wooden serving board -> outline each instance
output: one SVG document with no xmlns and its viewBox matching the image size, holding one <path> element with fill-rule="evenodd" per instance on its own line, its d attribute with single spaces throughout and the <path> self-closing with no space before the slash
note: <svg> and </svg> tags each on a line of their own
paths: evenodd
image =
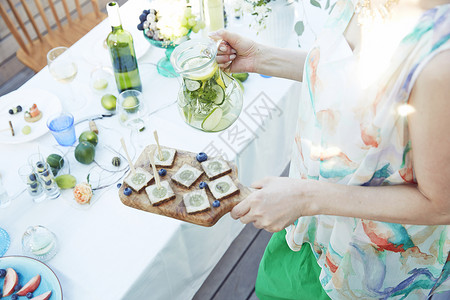
<svg viewBox="0 0 450 300">
<path fill-rule="evenodd" d="M 250 189 L 242 185 L 238 180 L 238 173 L 237 168 L 232 162 L 227 162 L 233 171 L 227 174 L 231 177 L 236 185 L 239 189 L 239 193 L 222 200 L 219 207 L 213 207 L 212 204 L 215 199 L 207 187 L 206 191 L 212 209 L 205 211 L 192 214 L 187 213 L 183 200 L 183 194 L 199 189 L 199 184 L 202 180 L 209 184 L 210 181 L 204 172 L 194 184 L 188 189 L 175 183 L 171 178 L 184 164 L 188 164 L 202 171 L 203 170 L 200 164 L 196 159 L 197 154 L 185 151 L 177 150 L 174 163 L 171 168 L 164 167 L 167 171 L 167 175 L 160 177 L 163 180 L 168 180 L 177 198 L 155 206 L 151 204 L 144 188 L 138 193 L 134 191 L 130 196 L 125 196 L 123 191 L 128 185 L 124 182 L 119 190 L 119 196 L 123 204 L 133 208 L 156 214 L 162 215 L 180 220 L 207 227 L 213 226 L 222 216 L 231 211 L 234 206 L 245 198 L 251 193 Z M 136 168 L 141 167 L 153 175 L 153 173 L 147 153 L 152 150 L 155 145 L 149 145 L 144 150 L 139 157 L 134 165 Z M 152 179 L 148 185 L 155 184 L 155 179 Z M 157 167 L 158 170 L 162 167 Z"/>
</svg>

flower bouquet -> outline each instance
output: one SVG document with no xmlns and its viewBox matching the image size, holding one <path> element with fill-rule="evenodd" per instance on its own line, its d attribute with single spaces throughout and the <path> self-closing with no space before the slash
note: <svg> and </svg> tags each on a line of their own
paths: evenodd
<svg viewBox="0 0 450 300">
<path fill-rule="evenodd" d="M 182 42 L 189 39 L 189 35 L 192 30 L 195 34 L 206 25 L 199 18 L 199 17 L 192 13 L 191 7 L 186 5 L 185 0 L 158 0 L 152 2 L 152 8 L 143 11 L 139 18 L 139 23 L 136 27 L 143 32 L 146 39 L 154 46 L 161 48 L 166 48 L 166 55 L 158 63 L 158 73 L 166 77 L 174 77 L 176 75 L 170 62 L 170 56 L 174 48 Z"/>
</svg>

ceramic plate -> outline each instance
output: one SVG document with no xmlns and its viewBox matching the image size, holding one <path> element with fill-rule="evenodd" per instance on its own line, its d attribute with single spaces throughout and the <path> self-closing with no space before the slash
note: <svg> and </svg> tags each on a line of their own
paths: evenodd
<svg viewBox="0 0 450 300">
<path fill-rule="evenodd" d="M 33 293 L 34 297 L 40 295 L 50 290 L 53 292 L 49 300 L 59 300 L 63 299 L 61 285 L 55 273 L 45 264 L 35 259 L 23 256 L 6 256 L 0 258 L 0 269 L 13 268 L 18 273 L 19 279 L 19 283 L 23 286 L 32 278 L 38 274 L 41 274 L 41 281 L 39 286 Z M 11 296 L 3 298 L 1 300 L 7 300 L 11 299 Z M 3 286 L 3 277 L 0 280 L 0 285 Z M 22 298 L 27 299 L 24 297 L 19 297 Z"/>
<path fill-rule="evenodd" d="M 1 97 L 0 98 L 0 143 L 9 144 L 15 144 L 27 142 L 35 139 L 43 135 L 48 132 L 48 129 L 46 123 L 48 116 L 61 112 L 61 103 L 57 96 L 47 91 L 38 89 L 28 89 L 26 90 L 17 90 Z M 34 123 L 29 123 L 24 120 L 24 113 L 35 103 L 43 115 L 40 120 Z M 8 110 L 18 105 L 22 106 L 22 112 L 12 115 L 8 114 Z M 2 129 L 10 128 L 8 123 L 9 119 L 12 122 L 16 136 L 12 136 L 10 130 L 2 131 Z M 22 134 L 22 129 L 25 125 L 29 125 L 31 128 L 31 133 L 27 135 Z"/>
</svg>

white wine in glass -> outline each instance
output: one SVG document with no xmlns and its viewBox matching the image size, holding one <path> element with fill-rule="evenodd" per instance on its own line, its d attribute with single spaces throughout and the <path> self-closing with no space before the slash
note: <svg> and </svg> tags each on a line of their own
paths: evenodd
<svg viewBox="0 0 450 300">
<path fill-rule="evenodd" d="M 78 71 L 78 68 L 76 62 L 70 54 L 68 47 L 57 47 L 50 50 L 47 55 L 47 59 L 49 71 L 53 78 L 58 81 L 64 84 L 68 84 L 70 88 L 70 93 L 65 97 L 70 99 L 64 103 L 68 109 L 72 110 L 78 110 L 84 106 L 84 97 L 78 97 L 76 99 L 72 96 L 76 94 L 71 83 L 72 83 L 76 76 Z"/>
</svg>

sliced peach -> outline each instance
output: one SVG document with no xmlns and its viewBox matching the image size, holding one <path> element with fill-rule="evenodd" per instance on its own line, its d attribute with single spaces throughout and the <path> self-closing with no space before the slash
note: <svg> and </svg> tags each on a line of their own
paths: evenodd
<svg viewBox="0 0 450 300">
<path fill-rule="evenodd" d="M 42 294 L 31 299 L 32 300 L 48 300 L 50 297 L 52 293 L 52 291 L 47 291 L 49 292 L 46 292 Z"/>
<path fill-rule="evenodd" d="M 6 271 L 7 271 L 6 275 L 4 279 L 3 292 L 3 297 L 6 297 L 12 294 L 13 294 L 15 286 L 18 284 L 18 276 L 14 269 L 10 268 L 7 268 Z"/>
<path fill-rule="evenodd" d="M 39 285 L 41 280 L 41 276 L 38 274 L 27 282 L 17 293 L 18 296 L 24 296 L 29 292 L 33 292 L 37 289 Z"/>
</svg>

